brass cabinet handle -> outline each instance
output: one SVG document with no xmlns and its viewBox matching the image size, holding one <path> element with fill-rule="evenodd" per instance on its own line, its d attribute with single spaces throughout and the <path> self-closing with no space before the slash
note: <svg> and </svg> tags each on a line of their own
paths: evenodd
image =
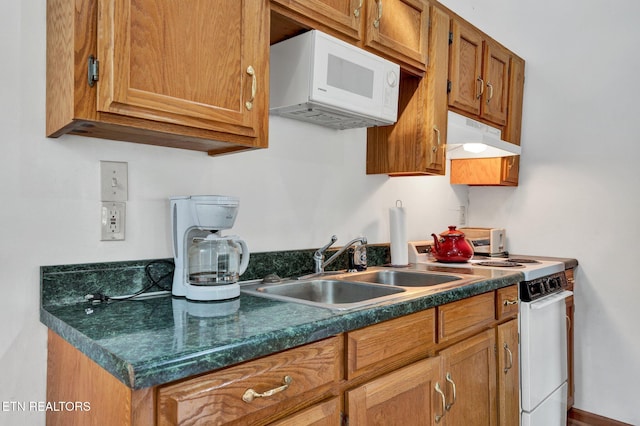
<svg viewBox="0 0 640 426">
<path fill-rule="evenodd" d="M 493 97 L 493 86 L 491 83 L 487 82 L 486 85 L 489 90 L 489 94 L 486 103 L 489 104 L 489 103 Z"/>
<path fill-rule="evenodd" d="M 358 7 L 355 9 L 353 13 L 355 17 L 359 17 L 360 15 L 360 11 L 363 5 L 363 0 L 360 0 Z"/>
<path fill-rule="evenodd" d="M 452 379 L 451 374 L 447 371 L 446 377 L 446 381 L 452 384 L 453 392 L 453 399 L 451 403 L 446 405 L 446 411 L 449 411 L 456 401 L 456 387 L 455 383 Z"/>
<path fill-rule="evenodd" d="M 250 65 L 247 69 L 246 71 L 248 75 L 252 77 L 251 99 L 245 103 L 246 108 L 250 111 L 251 110 L 253 106 L 253 102 L 255 98 L 257 90 L 257 79 L 256 74 L 254 68 Z"/>
<path fill-rule="evenodd" d="M 440 415 L 436 414 L 435 417 L 435 423 L 439 423 L 446 413 L 446 398 L 444 393 L 441 389 L 439 383 L 440 382 L 436 382 L 435 389 L 435 391 L 441 395 L 442 403 L 442 414 Z"/>
<path fill-rule="evenodd" d="M 571 318 L 567 315 L 566 314 L 567 327 L 567 331 L 570 332 L 572 327 Z"/>
<path fill-rule="evenodd" d="M 436 162 L 436 158 L 435 156 L 437 151 L 440 146 L 441 143 L 440 132 L 438 128 L 434 126 L 433 130 L 436 134 L 437 145 L 432 146 L 431 151 L 431 159 L 430 164 L 434 164 Z"/>
<path fill-rule="evenodd" d="M 484 81 L 479 75 L 477 79 L 477 80 L 480 84 L 479 85 L 480 89 L 478 94 L 477 94 L 476 98 L 479 99 L 481 98 L 484 92 Z"/>
<path fill-rule="evenodd" d="M 505 343 L 504 346 L 504 348 L 506 352 L 508 355 L 509 364 L 508 366 L 504 368 L 504 373 L 507 374 L 508 370 L 510 370 L 513 366 L 513 356 L 512 352 L 509 348 L 507 343 Z"/>
<path fill-rule="evenodd" d="M 515 305 L 519 302 L 516 300 L 512 300 L 506 299 L 505 301 L 504 299 L 503 305 L 505 306 L 514 305 Z"/>
<path fill-rule="evenodd" d="M 436 134 L 437 138 L 437 142 L 438 148 L 441 144 L 441 134 L 440 130 L 436 127 L 435 128 L 435 125 L 433 129 Z"/>
<path fill-rule="evenodd" d="M 268 397 L 286 390 L 291 384 L 293 380 L 290 376 L 286 375 L 283 379 L 283 385 L 279 387 L 272 389 L 262 393 L 259 393 L 252 389 L 246 390 L 242 398 L 244 402 L 250 403 L 256 398 Z"/>
<path fill-rule="evenodd" d="M 378 28 L 382 17 L 383 9 L 382 0 L 376 0 L 378 11 L 377 18 L 375 19 L 373 24 L 375 28 Z"/>
</svg>

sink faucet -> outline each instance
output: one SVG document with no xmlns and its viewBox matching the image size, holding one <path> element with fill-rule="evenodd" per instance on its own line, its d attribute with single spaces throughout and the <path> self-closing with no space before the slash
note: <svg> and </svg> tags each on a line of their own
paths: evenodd
<svg viewBox="0 0 640 426">
<path fill-rule="evenodd" d="M 359 242 L 359 245 L 366 245 L 367 241 L 366 237 L 359 237 L 355 238 L 346 244 L 334 254 L 327 260 L 325 261 L 325 256 L 324 254 L 331 245 L 337 241 L 337 236 L 333 235 L 329 243 L 315 251 L 313 256 L 314 262 L 314 274 L 324 273 L 324 268 L 330 264 L 339 256 L 350 247 L 355 244 Z"/>
</svg>

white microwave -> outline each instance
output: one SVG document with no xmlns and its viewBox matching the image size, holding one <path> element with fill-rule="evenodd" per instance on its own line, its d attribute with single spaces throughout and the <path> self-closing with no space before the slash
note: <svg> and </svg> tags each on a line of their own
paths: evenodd
<svg viewBox="0 0 640 426">
<path fill-rule="evenodd" d="M 400 70 L 398 65 L 319 31 L 313 30 L 272 45 L 270 53 L 270 113 L 339 129 L 388 125 L 395 123 L 397 119 Z"/>
</svg>

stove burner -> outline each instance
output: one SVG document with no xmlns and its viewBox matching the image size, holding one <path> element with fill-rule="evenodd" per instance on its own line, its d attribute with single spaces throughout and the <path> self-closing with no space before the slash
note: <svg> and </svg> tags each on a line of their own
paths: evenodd
<svg viewBox="0 0 640 426">
<path fill-rule="evenodd" d="M 522 263 L 534 264 L 538 264 L 540 263 L 538 260 L 530 259 L 514 258 L 510 258 L 505 261 L 509 262 Z"/>
<path fill-rule="evenodd" d="M 520 264 L 513 261 L 482 261 L 484 262 L 479 262 L 474 265 L 476 265 L 492 267 L 507 267 L 522 268 L 525 266 Z"/>
</svg>

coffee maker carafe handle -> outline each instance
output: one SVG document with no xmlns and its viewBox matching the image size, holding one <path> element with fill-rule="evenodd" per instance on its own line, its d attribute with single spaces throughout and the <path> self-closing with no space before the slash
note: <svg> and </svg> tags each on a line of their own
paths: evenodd
<svg viewBox="0 0 640 426">
<path fill-rule="evenodd" d="M 233 241 L 236 243 L 240 244 L 242 251 L 241 260 L 239 268 L 238 274 L 241 275 L 245 272 L 249 263 L 250 253 L 247 246 L 246 242 L 243 240 L 234 238 Z"/>
</svg>

